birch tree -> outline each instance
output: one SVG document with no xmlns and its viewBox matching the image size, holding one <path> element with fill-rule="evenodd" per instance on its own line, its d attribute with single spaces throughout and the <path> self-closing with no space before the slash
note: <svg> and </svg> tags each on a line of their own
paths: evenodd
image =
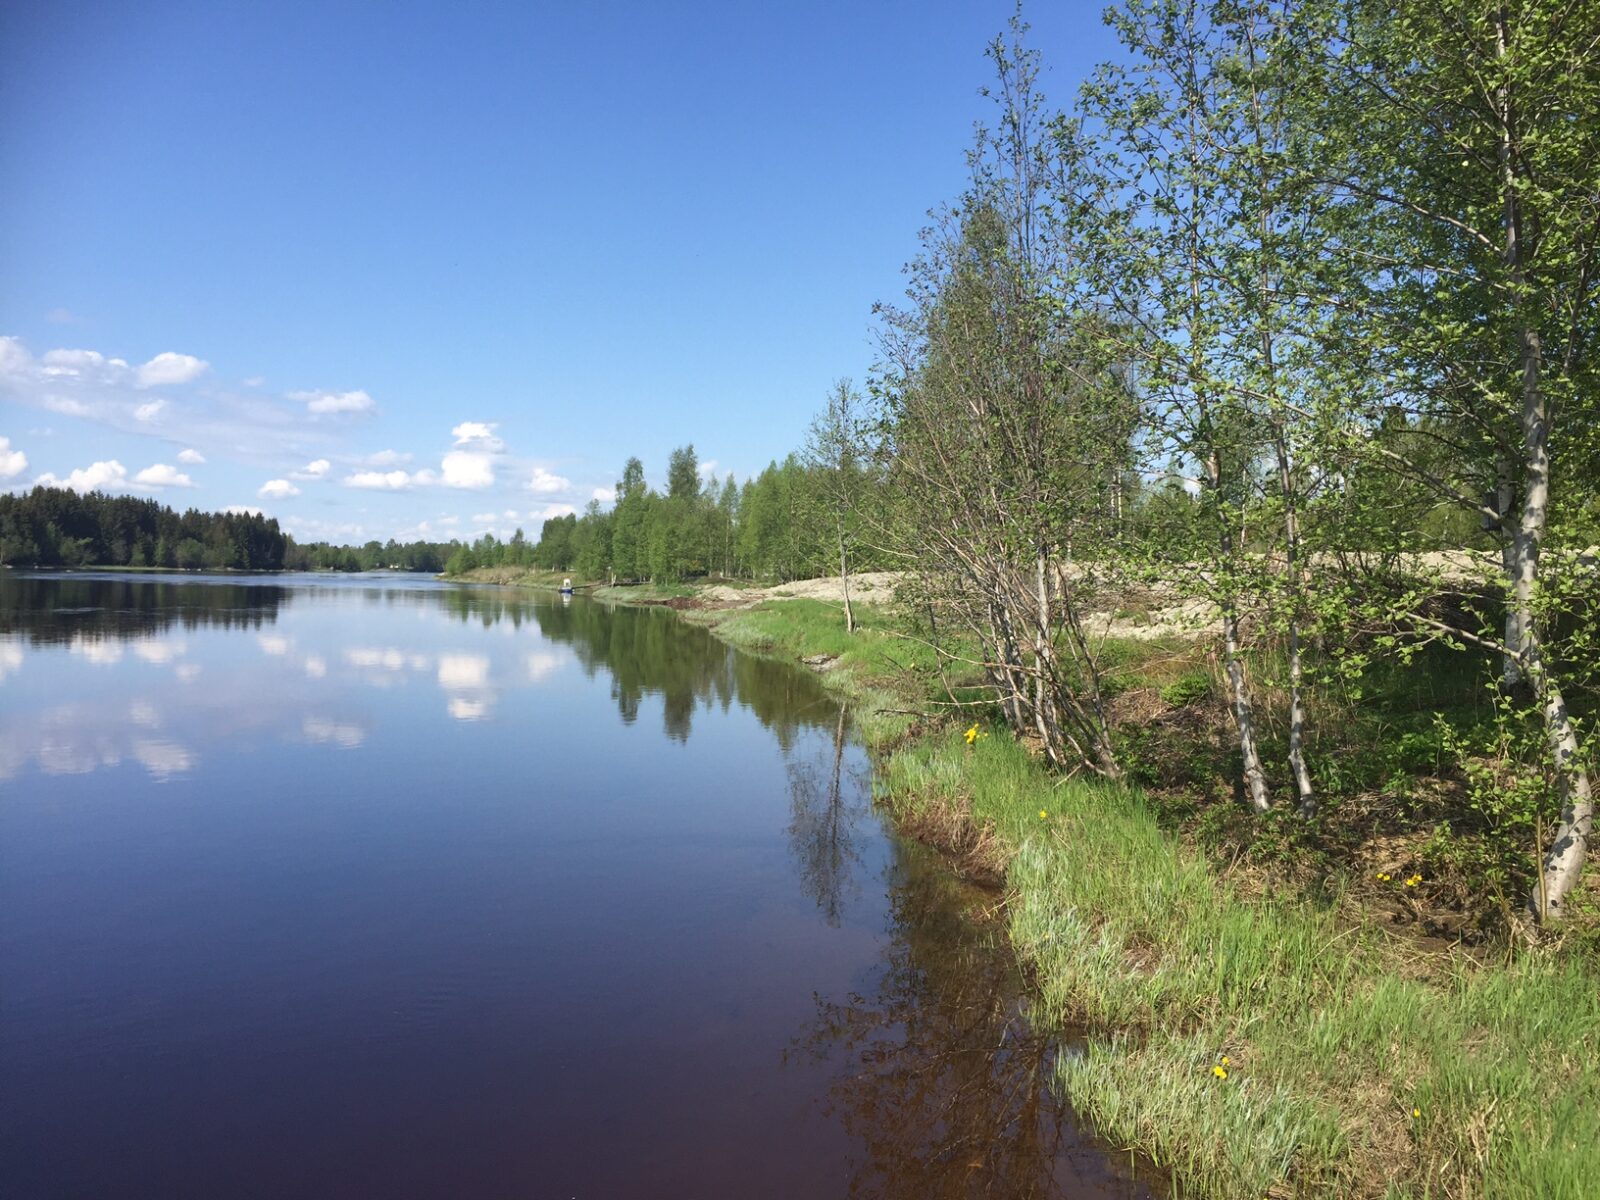
<svg viewBox="0 0 1600 1200">
<path fill-rule="evenodd" d="M 1345 259 L 1364 263 L 1361 290 L 1343 298 L 1354 316 L 1336 352 L 1366 365 L 1378 386 L 1366 394 L 1372 407 L 1400 408 L 1452 441 L 1454 469 L 1424 474 L 1435 493 L 1478 516 L 1500 545 L 1498 572 L 1505 614 L 1502 628 L 1458 631 L 1505 657 L 1504 683 L 1526 688 L 1542 722 L 1559 809 L 1528 908 L 1543 919 L 1559 917 L 1581 871 L 1594 816 L 1588 751 L 1568 707 L 1560 655 L 1549 642 L 1556 624 L 1592 627 L 1594 589 L 1567 586 L 1575 557 L 1547 552 L 1575 480 L 1562 476 L 1590 455 L 1600 408 L 1594 353 L 1600 307 L 1600 4 L 1593 0 L 1539 0 L 1481 5 L 1381 4 L 1347 3 L 1324 73 L 1326 161 L 1319 180 L 1336 200 Z M 1389 450 L 1392 466 L 1415 474 L 1416 460 Z"/>
<path fill-rule="evenodd" d="M 884 310 L 885 369 L 877 385 L 887 404 L 888 487 L 900 491 L 904 545 L 920 563 L 931 607 L 959 625 L 980 648 L 980 665 L 1010 723 L 1037 739 L 1047 759 L 1062 767 L 1086 766 L 1109 777 L 1121 774 L 1110 735 L 1095 635 L 1086 618 L 1097 581 L 1093 569 L 1063 570 L 1066 548 L 1089 544 L 1105 492 L 1104 399 L 1126 390 L 1097 359 L 1100 349 L 1059 284 L 1067 274 L 1073 231 L 1052 214 L 1048 200 L 1063 163 L 1055 153 L 1054 120 L 1036 89 L 1037 56 L 1022 45 L 1023 25 L 1014 21 L 1011 36 L 991 44 L 999 122 L 993 131 L 981 130 L 970 159 L 971 182 L 967 194 L 923 233 L 923 253 L 912 266 L 907 306 Z"/>
<path fill-rule="evenodd" d="M 1240 332 L 1239 291 L 1256 286 L 1254 272 L 1241 279 L 1226 250 L 1238 241 L 1238 179 L 1228 172 L 1240 121 L 1240 93 L 1223 70 L 1210 6 L 1191 0 L 1131 0 L 1108 16 L 1133 58 L 1130 66 L 1105 68 L 1084 92 L 1088 114 L 1105 128 L 1110 145 L 1106 159 L 1126 200 L 1117 223 L 1107 225 L 1098 266 L 1105 295 L 1131 333 L 1125 350 L 1137 360 L 1145 407 L 1147 472 L 1155 478 L 1178 471 L 1190 480 L 1202 506 L 1211 546 L 1152 547 L 1151 567 L 1159 581 L 1211 599 L 1220 614 L 1222 660 L 1238 742 L 1245 799 L 1259 811 L 1271 806 L 1245 658 L 1245 621 L 1260 592 L 1260 573 L 1246 553 L 1246 514 L 1258 484 L 1259 457 L 1267 432 L 1260 407 L 1242 384 L 1261 372 Z M 1271 358 L 1271 313 L 1256 311 L 1257 349 Z"/>
<path fill-rule="evenodd" d="M 836 382 L 821 413 L 813 420 L 804 451 L 804 461 L 814 477 L 816 495 L 833 535 L 842 587 L 846 632 L 854 634 L 856 626 L 850 591 L 850 557 L 866 481 L 866 465 L 872 454 L 862 446 L 866 426 L 862 412 L 862 398 L 846 378 Z"/>
</svg>

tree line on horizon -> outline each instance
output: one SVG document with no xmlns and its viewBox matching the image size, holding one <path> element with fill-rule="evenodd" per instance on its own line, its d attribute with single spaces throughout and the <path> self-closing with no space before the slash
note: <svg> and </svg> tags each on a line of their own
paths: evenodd
<svg viewBox="0 0 1600 1200">
<path fill-rule="evenodd" d="M 593 499 L 583 513 L 545 519 L 536 540 L 529 541 L 520 529 L 509 541 L 488 534 L 457 548 L 446 563 L 446 574 L 457 575 L 479 568 L 514 567 L 574 573 L 586 580 L 614 583 L 648 582 L 670 584 L 707 576 L 783 581 L 824 575 L 837 568 L 837 506 L 831 503 L 836 475 L 811 449 L 790 454 L 739 484 L 731 472 L 721 479 L 703 473 L 693 443 L 671 451 L 664 491 L 648 486 L 642 461 L 635 456 L 625 463 L 610 509 Z M 849 465 L 850 484 L 864 491 L 873 484 L 866 465 Z M 887 561 L 868 547 L 855 556 L 868 566 Z"/>
<path fill-rule="evenodd" d="M 271 571 L 286 570 L 364 571 L 390 569 L 439 573 L 458 543 L 371 541 L 359 546 L 340 546 L 324 542 L 298 543 L 280 528 L 277 519 L 251 512 L 180 512 L 153 499 L 39 486 L 25 492 L 0 494 L 0 566 L 59 568 L 105 567 Z"/>
<path fill-rule="evenodd" d="M 152 499 L 98 492 L 81 493 L 66 488 L 37 486 L 24 493 L 0 494 L 0 566 L 81 567 L 97 566 L 281 570 L 291 542 L 275 520 L 255 513 L 209 513 L 191 509 L 181 513 Z"/>
</svg>

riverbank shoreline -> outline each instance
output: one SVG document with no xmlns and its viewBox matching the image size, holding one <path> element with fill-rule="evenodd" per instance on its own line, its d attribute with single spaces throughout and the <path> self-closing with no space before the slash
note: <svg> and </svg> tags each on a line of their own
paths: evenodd
<svg viewBox="0 0 1600 1200">
<path fill-rule="evenodd" d="M 1232 875 L 1166 829 L 1138 790 L 1050 774 L 999 723 L 953 712 L 928 690 L 932 663 L 880 607 L 861 605 L 862 632 L 846 636 L 837 607 L 815 600 L 760 597 L 743 603 L 687 589 L 599 589 L 607 602 L 669 605 L 735 647 L 804 663 L 850 704 L 877 766 L 880 793 L 903 830 L 952 850 L 959 871 L 1004 881 L 1011 941 L 1030 972 L 1042 1021 L 1100 1031 L 1082 1055 L 1061 1058 L 1057 1086 L 1108 1141 L 1142 1152 L 1184 1187 L 1217 1198 L 1312 1196 L 1583 1197 L 1600 1185 L 1600 1070 L 1578 1049 L 1600 1035 L 1600 984 L 1592 967 L 1547 949 L 1517 951 L 1489 964 L 1461 953 L 1420 948 L 1337 896 L 1315 896 Z"/>
</svg>

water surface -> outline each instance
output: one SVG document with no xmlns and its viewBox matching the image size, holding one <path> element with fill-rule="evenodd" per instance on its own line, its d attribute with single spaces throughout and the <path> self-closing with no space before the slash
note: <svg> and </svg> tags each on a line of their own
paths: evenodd
<svg viewBox="0 0 1600 1200">
<path fill-rule="evenodd" d="M 801 669 L 736 653 L 667 612 L 453 587 L 414 577 L 151 578 L 0 572 L 0 1185 L 6 1197 L 525 1197 L 1146 1196 L 1078 1130 L 1042 1087 L 1051 1055 L 1020 1019 L 1016 975 L 975 897 L 925 851 L 894 839 L 872 808 L 865 760 L 838 705 Z"/>
</svg>

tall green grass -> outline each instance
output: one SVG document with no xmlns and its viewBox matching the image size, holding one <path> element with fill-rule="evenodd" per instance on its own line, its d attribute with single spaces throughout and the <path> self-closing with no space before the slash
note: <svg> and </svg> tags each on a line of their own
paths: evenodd
<svg viewBox="0 0 1600 1200">
<path fill-rule="evenodd" d="M 927 698 L 932 665 L 926 649 L 896 636 L 889 616 L 867 607 L 863 633 L 850 637 L 833 605 L 798 600 L 773 602 L 734 614 L 700 615 L 737 646 L 796 657 L 835 656 L 823 679 L 853 701 L 869 741 L 880 748 L 878 786 L 902 812 L 939 806 L 968 813 L 1008 847 L 1011 938 L 1036 978 L 1036 1019 L 1092 1031 L 1086 1049 L 1060 1058 L 1057 1082 L 1109 1140 L 1145 1151 L 1186 1189 L 1214 1197 L 1325 1196 L 1579 1200 L 1600 1195 L 1600 977 L 1591 964 L 1529 949 L 1492 964 L 1423 954 L 1373 924 L 1352 923 L 1345 905 L 1246 893 L 1162 827 L 1137 790 L 1048 774 L 1003 728 L 984 726 L 970 745 L 962 733 L 972 717 L 946 718 Z"/>
<path fill-rule="evenodd" d="M 1015 850 L 1009 873 L 1012 942 L 1035 970 L 1040 1018 L 1099 1031 L 1084 1054 L 1062 1058 L 1058 1078 L 1067 1096 L 1110 1138 L 1139 1147 L 1205 1194 L 1223 1197 L 1304 1196 L 1594 1197 L 1600 1192 L 1600 978 L 1585 964 L 1529 951 L 1504 964 L 1441 959 L 1422 971 L 1413 951 L 1375 927 L 1359 926 L 1309 901 L 1244 895 L 1162 829 L 1135 790 L 1049 776 L 1001 729 L 969 746 L 951 729 L 896 754 L 882 772 L 887 788 L 929 801 L 965 802 Z"/>
<path fill-rule="evenodd" d="M 755 653 L 780 654 L 795 658 L 827 658 L 819 675 L 825 686 L 850 700 L 858 731 L 871 749 L 882 753 L 900 744 L 918 728 L 931 720 L 942 720 L 942 711 L 920 698 L 926 677 L 937 668 L 932 651 L 920 643 L 900 636 L 897 622 L 883 610 L 869 606 L 857 606 L 859 628 L 855 634 L 845 633 L 841 607 L 814 600 L 772 600 L 748 609 L 685 613 L 686 617 L 711 625 L 719 638 Z"/>
</svg>

